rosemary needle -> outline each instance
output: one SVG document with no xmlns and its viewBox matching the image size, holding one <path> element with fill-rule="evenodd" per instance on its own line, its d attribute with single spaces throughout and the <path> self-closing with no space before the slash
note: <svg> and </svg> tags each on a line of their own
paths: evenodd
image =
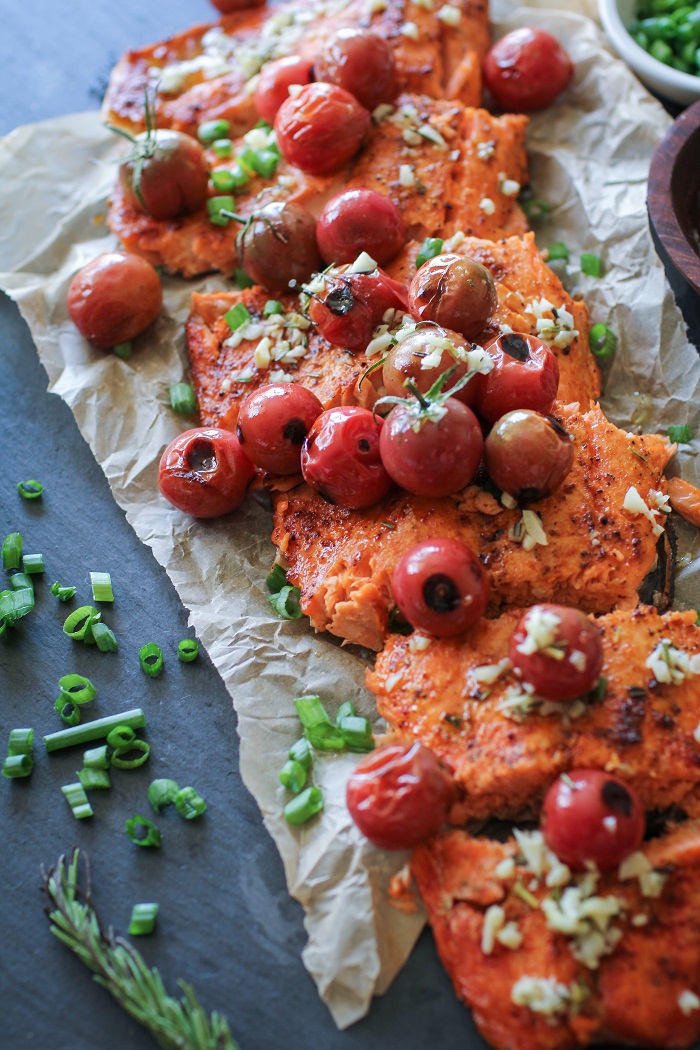
<svg viewBox="0 0 700 1050">
<path fill-rule="evenodd" d="M 191 987 L 182 981 L 178 982 L 183 994 L 179 1000 L 167 995 L 158 970 L 147 966 L 140 953 L 127 941 L 103 929 L 90 899 L 90 873 L 88 859 L 85 854 L 86 885 L 83 890 L 78 883 L 79 850 L 75 849 L 68 862 L 63 855 L 48 873 L 42 872 L 48 902 L 46 911 L 54 934 L 95 974 L 94 979 L 111 994 L 125 1010 L 148 1030 L 162 1050 L 237 1050 L 226 1019 L 215 1012 L 208 1016 L 200 1005 Z"/>
</svg>

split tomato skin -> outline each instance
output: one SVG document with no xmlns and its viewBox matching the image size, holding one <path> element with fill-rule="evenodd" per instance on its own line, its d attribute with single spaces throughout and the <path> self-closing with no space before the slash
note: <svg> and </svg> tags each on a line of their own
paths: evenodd
<svg viewBox="0 0 700 1050">
<path fill-rule="evenodd" d="M 391 199 L 374 190 L 358 188 L 344 191 L 331 198 L 322 210 L 317 226 L 317 240 L 322 257 L 327 264 L 352 263 L 364 250 L 382 266 L 394 258 L 405 244 L 405 228 L 401 212 Z"/>
<path fill-rule="evenodd" d="M 527 409 L 547 416 L 553 408 L 559 384 L 559 367 L 556 357 L 548 346 L 532 334 L 508 333 L 499 336 L 484 347 L 493 361 L 493 368 L 488 374 L 475 376 L 475 409 L 488 422 L 494 423 L 507 413 L 519 409 Z"/>
<path fill-rule="evenodd" d="M 320 335 L 331 344 L 355 351 L 364 351 L 371 340 L 375 327 L 380 324 L 385 313 L 388 309 L 405 310 L 407 305 L 407 292 L 405 287 L 390 277 L 380 268 L 370 273 L 353 273 L 343 270 L 331 272 L 325 277 L 323 291 L 313 296 L 308 307 L 308 317 L 317 327 Z"/>
<path fill-rule="evenodd" d="M 184 133 L 168 129 L 158 129 L 137 136 L 134 149 L 140 153 L 140 160 L 126 159 L 119 167 L 119 177 L 123 192 L 133 207 L 159 221 L 173 219 L 196 211 L 203 207 L 208 197 L 209 167 L 203 147 L 196 139 Z"/>
<path fill-rule="evenodd" d="M 544 800 L 541 819 L 542 832 L 549 848 L 573 870 L 585 870 L 588 863 L 594 863 L 601 871 L 616 868 L 624 859 L 640 847 L 645 833 L 645 814 L 643 805 L 636 791 L 621 779 L 598 769 L 577 769 L 561 776 L 551 785 Z"/>
<path fill-rule="evenodd" d="M 157 317 L 162 307 L 163 295 L 160 278 L 152 265 L 134 253 L 110 252 L 102 254 L 82 268 L 73 278 L 68 290 L 67 303 L 70 318 L 83 336 L 97 349 L 107 349 L 133 339 L 146 329 Z"/>
<path fill-rule="evenodd" d="M 289 96 L 289 86 L 297 84 L 304 86 L 312 81 L 313 62 L 298 55 L 291 55 L 265 65 L 260 74 L 254 93 L 254 103 L 259 116 L 272 126 L 279 109 Z"/>
<path fill-rule="evenodd" d="M 347 782 L 346 801 L 351 817 L 362 833 L 373 845 L 386 850 L 410 849 L 437 832 L 445 821 L 454 796 L 454 785 L 449 773 L 441 766 L 431 751 L 418 743 L 409 745 L 393 744 L 375 750 L 361 760 Z"/>
<path fill-rule="evenodd" d="M 307 484 L 330 502 L 353 509 L 365 508 L 379 501 L 391 489 L 392 481 L 382 462 L 379 448 L 382 423 L 371 411 L 355 406 L 344 406 L 325 411 L 316 419 L 303 445 L 301 456 L 302 473 Z"/>
<path fill-rule="evenodd" d="M 500 38 L 488 51 L 483 62 L 484 81 L 499 107 L 509 112 L 528 113 L 545 108 L 567 87 L 573 77 L 574 66 L 569 56 L 553 35 L 537 28 L 521 27 Z"/>
<path fill-rule="evenodd" d="M 434 538 L 417 544 L 406 552 L 398 562 L 393 575 L 392 584 L 395 601 L 402 615 L 416 629 L 440 637 L 452 637 L 462 634 L 479 621 L 486 611 L 489 594 L 489 579 L 477 556 L 460 541 L 450 538 Z"/>
<path fill-rule="evenodd" d="M 371 31 L 353 27 L 344 27 L 328 40 L 317 57 L 314 68 L 316 79 L 339 86 L 349 92 L 370 112 L 380 104 L 393 101 L 396 90 L 396 71 L 394 54 L 390 44 L 384 39 Z"/>
<path fill-rule="evenodd" d="M 308 174 L 323 175 L 338 171 L 357 153 L 369 129 L 371 120 L 370 113 L 348 92 L 337 86 L 318 82 L 305 85 L 297 95 L 288 97 L 282 104 L 276 115 L 274 124 L 278 146 L 286 161 Z"/>
<path fill-rule="evenodd" d="M 277 383 L 263 386 L 251 394 L 242 404 L 238 419 L 237 435 L 244 452 L 258 468 L 274 474 L 291 475 L 299 472 L 302 445 L 311 427 L 323 410 L 323 405 L 313 392 L 296 383 Z"/>
<path fill-rule="evenodd" d="M 571 607 L 544 603 L 530 608 L 521 619 L 509 642 L 509 656 L 516 674 L 535 688 L 537 695 L 555 701 L 573 700 L 589 693 L 598 684 L 603 664 L 603 649 L 599 630 L 585 614 Z M 540 640 L 545 641 L 540 629 L 542 624 L 549 627 L 550 640 L 546 645 L 529 642 L 540 630 Z"/>
<path fill-rule="evenodd" d="M 243 451 L 235 434 L 219 428 L 210 427 L 191 429 L 180 434 L 166 449 L 160 461 L 158 482 L 161 493 L 176 508 L 196 518 L 213 518 L 229 513 L 238 508 L 243 501 L 250 481 L 255 473 L 255 467 Z"/>
</svg>

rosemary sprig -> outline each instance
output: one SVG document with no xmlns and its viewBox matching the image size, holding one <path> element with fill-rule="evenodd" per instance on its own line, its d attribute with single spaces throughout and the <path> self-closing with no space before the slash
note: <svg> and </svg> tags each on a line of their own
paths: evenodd
<svg viewBox="0 0 700 1050">
<path fill-rule="evenodd" d="M 200 1005 L 192 988 L 183 981 L 178 982 L 184 995 L 178 1000 L 167 994 L 158 970 L 149 968 L 138 951 L 128 941 L 115 936 L 111 928 L 105 932 L 90 899 L 90 872 L 87 854 L 84 858 L 86 871 L 85 890 L 78 885 L 79 850 L 75 849 L 68 862 L 63 855 L 48 873 L 41 871 L 48 900 L 46 910 L 53 932 L 94 974 L 94 980 L 108 991 L 129 1015 L 144 1026 L 163 1050 L 237 1050 L 226 1019 L 215 1012 L 209 1018 Z"/>
</svg>

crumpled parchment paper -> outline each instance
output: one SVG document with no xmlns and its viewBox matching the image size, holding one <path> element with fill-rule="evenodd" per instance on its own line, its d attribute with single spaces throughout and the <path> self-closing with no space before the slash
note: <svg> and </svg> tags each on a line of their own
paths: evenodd
<svg viewBox="0 0 700 1050">
<path fill-rule="evenodd" d="M 264 582 L 273 557 L 270 516 L 252 500 L 237 514 L 221 521 L 193 522 L 157 496 L 157 465 L 163 448 L 184 428 L 168 406 L 167 386 L 182 379 L 187 366 L 183 331 L 191 290 L 222 288 L 220 277 L 192 283 L 164 278 L 166 310 L 129 362 L 90 349 L 68 320 L 64 297 L 71 277 L 86 261 L 115 243 L 104 224 L 105 206 L 121 146 L 91 112 L 18 129 L 0 143 L 0 213 L 6 236 L 0 247 L 0 286 L 20 305 L 49 378 L 49 389 L 65 399 L 138 537 L 150 546 L 175 585 L 199 637 L 223 677 L 238 714 L 243 778 L 258 802 L 283 859 L 290 892 L 304 904 L 309 939 L 303 958 L 338 1026 L 344 1028 L 368 1012 L 372 996 L 385 990 L 404 962 L 424 924 L 422 913 L 404 914 L 386 903 L 386 883 L 406 858 L 371 849 L 358 834 L 344 807 L 344 785 L 356 757 L 319 758 L 314 771 L 327 803 L 321 818 L 300 829 L 288 828 L 281 815 L 285 797 L 276 777 L 299 730 L 292 697 L 318 691 L 333 712 L 341 700 L 352 699 L 371 717 L 373 704 L 363 686 L 365 663 L 361 655 L 311 631 L 306 621 L 280 622 L 271 611 Z M 605 46 L 601 31 L 582 13 L 583 3 L 554 11 L 543 3 L 514 11 L 502 2 L 495 34 L 525 23 L 545 27 L 563 41 L 577 64 L 575 83 L 559 103 L 533 118 L 529 139 L 533 190 L 554 205 L 551 215 L 537 229 L 540 246 L 561 239 L 570 246 L 572 263 L 585 251 L 603 256 L 607 273 L 601 280 L 583 276 L 575 264 L 563 276 L 568 288 L 585 296 L 595 321 L 606 321 L 619 335 L 618 353 L 606 379 L 603 407 L 614 422 L 628 429 L 638 422 L 647 430 L 689 422 L 700 435 L 700 359 L 686 340 L 682 320 L 653 249 L 645 208 L 646 179 L 652 152 L 671 120 Z M 680 528 L 686 566 L 679 572 L 678 606 L 692 605 L 700 591 L 695 530 Z M 673 465 L 692 481 L 700 480 L 691 451 Z"/>
</svg>

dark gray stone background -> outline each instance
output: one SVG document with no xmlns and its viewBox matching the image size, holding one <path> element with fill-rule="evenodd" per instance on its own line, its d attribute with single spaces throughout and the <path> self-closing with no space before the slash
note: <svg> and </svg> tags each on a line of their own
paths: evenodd
<svg viewBox="0 0 700 1050">
<path fill-rule="evenodd" d="M 157 934 L 137 942 L 149 962 L 158 966 L 169 990 L 180 977 L 192 983 L 206 1008 L 225 1012 L 242 1050 L 308 1050 L 422 1050 L 434 1044 L 445 1050 L 481 1050 L 485 1045 L 452 992 L 427 932 L 388 994 L 375 1002 L 369 1018 L 338 1034 L 299 958 L 305 942 L 301 908 L 287 896 L 278 855 L 239 776 L 237 736 L 230 698 L 205 653 L 192 665 L 179 664 L 174 649 L 187 632 L 187 615 L 165 573 L 131 531 L 65 404 L 46 393 L 47 381 L 27 329 L 15 306 L 3 296 L 0 300 L 0 538 L 14 529 L 23 533 L 26 552 L 43 552 L 48 571 L 36 584 L 37 609 L 0 643 L 0 751 L 12 727 L 33 725 L 38 738 L 34 775 L 25 782 L 0 782 L 3 851 L 0 866 L 0 1047 L 62 1050 L 147 1050 L 156 1044 L 91 980 L 85 968 L 50 935 L 40 891 L 40 870 L 76 844 L 90 853 L 95 900 L 105 923 L 124 934 L 134 902 L 154 899 L 161 904 Z M 18 125 L 98 106 L 111 67 L 124 49 L 146 44 L 213 16 L 205 0 L 121 0 L 117 5 L 85 0 L 0 0 L 0 135 Z M 76 823 L 59 789 L 74 779 L 82 749 L 46 755 L 40 737 L 58 727 L 53 709 L 58 677 L 73 670 L 89 676 L 98 688 L 94 716 L 141 705 L 147 713 L 152 760 L 139 772 L 114 772 L 112 792 L 93 793 L 94 819 Z M 89 601 L 88 570 L 110 570 L 117 600 L 104 614 L 121 642 L 118 654 L 101 654 L 65 638 L 60 625 L 71 606 L 59 605 L 48 590 L 54 579 L 77 586 L 80 602 Z M 137 811 L 149 815 L 146 787 L 158 775 L 196 786 L 210 804 L 203 820 L 187 823 L 170 810 L 157 820 L 164 836 L 161 851 L 140 850 L 125 838 L 124 820 Z M 138 669 L 138 648 L 151 639 L 163 646 L 167 670 L 154 681 Z M 36 477 L 47 487 L 43 500 L 30 503 L 17 497 L 16 481 Z M 686 305 L 699 332 L 697 304 L 687 299 Z"/>
</svg>

